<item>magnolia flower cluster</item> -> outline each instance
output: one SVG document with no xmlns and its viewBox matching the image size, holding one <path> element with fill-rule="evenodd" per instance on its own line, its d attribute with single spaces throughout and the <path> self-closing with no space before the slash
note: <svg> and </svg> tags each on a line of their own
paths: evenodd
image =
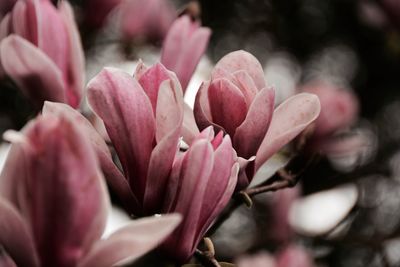
<svg viewBox="0 0 400 267">
<path fill-rule="evenodd" d="M 106 68 L 90 81 L 87 87 L 87 99 L 92 109 L 105 124 L 109 145 L 85 117 L 76 109 L 82 97 L 83 71 L 83 54 L 70 6 L 64 0 L 56 7 L 48 0 L 20 0 L 0 23 L 0 51 L 1 69 L 42 109 L 42 113 L 19 133 L 8 132 L 5 137 L 14 143 L 0 178 L 0 216 L 0 243 L 7 253 L 4 266 L 60 266 L 71 267 L 102 266 L 106 267 L 135 259 L 154 247 L 178 262 L 187 262 L 214 221 L 230 200 L 235 191 L 245 189 L 255 174 L 268 159 L 297 136 L 319 116 L 320 104 L 317 95 L 301 92 L 274 108 L 274 89 L 266 85 L 262 68 L 255 57 L 244 51 L 235 51 L 222 58 L 216 65 L 209 80 L 204 82 L 199 89 L 193 111 L 183 102 L 183 93 L 207 45 L 211 32 L 185 16 L 177 19 L 170 29 L 164 42 L 161 62 L 149 67 L 140 62 L 132 75 L 116 69 Z M 103 179 L 103 174 L 109 186 L 118 196 L 128 214 L 142 217 L 157 214 L 170 214 L 135 221 L 108 237 L 101 239 L 109 203 Z M 142 27 L 148 29 L 153 22 L 143 21 L 144 25 L 137 24 L 139 33 Z M 147 2 L 148 13 L 155 8 L 156 0 Z M 284 217 L 287 211 L 276 211 L 278 217 Z M 276 231 L 286 232 L 285 225 Z M 288 239 L 283 233 L 277 238 Z"/>
</svg>

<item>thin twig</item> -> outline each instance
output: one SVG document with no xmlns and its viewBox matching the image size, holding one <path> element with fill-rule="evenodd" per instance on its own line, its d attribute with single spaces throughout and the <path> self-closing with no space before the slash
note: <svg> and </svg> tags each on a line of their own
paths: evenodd
<svg viewBox="0 0 400 267">
<path fill-rule="evenodd" d="M 215 258 L 215 253 L 214 246 L 211 240 L 211 239 L 206 237 L 205 239 L 204 237 L 204 244 L 206 245 L 207 249 L 206 251 L 202 251 L 198 249 L 196 249 L 195 254 L 195 256 L 199 261 L 202 264 L 206 267 L 221 267 L 221 266 Z"/>
</svg>

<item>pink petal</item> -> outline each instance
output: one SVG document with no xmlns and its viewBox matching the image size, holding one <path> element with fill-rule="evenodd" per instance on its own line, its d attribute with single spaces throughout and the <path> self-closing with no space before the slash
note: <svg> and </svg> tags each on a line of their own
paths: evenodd
<svg viewBox="0 0 400 267">
<path fill-rule="evenodd" d="M 8 254 L 4 253 L 3 252 L 0 256 L 0 266 L 3 267 L 17 267 L 17 266 L 13 260 L 12 260 Z"/>
<path fill-rule="evenodd" d="M 149 68 L 145 65 L 141 59 L 140 60 L 139 58 L 138 63 L 135 70 L 134 75 L 133 75 L 136 80 L 139 80 L 142 76 Z"/>
<path fill-rule="evenodd" d="M 275 93 L 273 88 L 265 88 L 258 93 L 255 98 L 248 110 L 246 117 L 242 124 L 236 129 L 235 134 L 233 139 L 235 150 L 237 151 L 238 155 L 244 158 L 249 158 L 255 155 L 264 137 L 267 132 L 272 117 L 274 106 L 274 97 Z"/>
<path fill-rule="evenodd" d="M 202 130 L 213 124 L 212 123 L 211 111 L 208 96 L 208 88 L 210 84 L 209 82 L 203 82 L 200 87 L 196 95 L 194 106 L 194 111 L 193 109 L 195 119 L 198 126 L 200 130 Z"/>
<path fill-rule="evenodd" d="M 0 57 L 5 71 L 17 84 L 23 91 L 37 106 L 41 107 L 42 103 L 46 100 L 58 102 L 66 102 L 65 88 L 60 70 L 57 67 L 44 53 L 28 42 L 20 37 L 19 36 L 11 35 L 2 41 L 0 47 Z"/>
<path fill-rule="evenodd" d="M 9 202 L 2 198 L 0 198 L 0 245 L 3 246 L 6 251 L 18 266 L 27 266 L 38 267 L 39 263 L 37 254 L 31 233 L 23 218 L 13 206 Z M 4 266 L 2 264 L 0 260 L 0 266 Z"/>
<path fill-rule="evenodd" d="M 68 81 L 69 86 L 68 95 L 69 102 L 71 106 L 75 107 L 79 106 L 85 81 L 85 64 L 83 48 L 82 47 L 80 35 L 77 27 L 72 9 L 70 5 L 67 1 L 61 1 L 59 7 L 59 11 L 62 18 L 63 18 L 68 38 L 68 47 L 69 47 L 67 63 L 68 77 Z"/>
<path fill-rule="evenodd" d="M 238 180 L 236 188 L 236 192 L 237 191 L 247 188 L 251 181 L 254 175 L 254 162 L 256 158 L 257 157 L 253 156 L 248 159 L 242 158 L 243 157 L 238 157 L 238 161 L 240 169 L 238 176 Z"/>
<path fill-rule="evenodd" d="M 6 14 L 8 15 L 4 16 L 0 23 L 0 42 L 5 38 L 9 35 L 10 31 L 10 14 Z M 0 80 L 5 74 L 5 73 L 2 66 L 1 61 L 1 56 L 0 59 Z"/>
<path fill-rule="evenodd" d="M 246 102 L 248 109 L 256 96 L 258 92 L 258 90 L 254 82 L 248 73 L 244 70 L 233 72 L 232 75 L 234 78 L 234 82 L 236 86 L 240 89 L 244 96 L 246 101 Z"/>
<path fill-rule="evenodd" d="M 193 111 L 185 102 L 184 105 L 184 118 L 182 128 L 182 133 L 183 139 L 187 144 L 191 144 L 195 136 L 199 134 L 199 130 L 196 124 Z"/>
<path fill-rule="evenodd" d="M 170 79 L 170 74 L 168 71 L 162 64 L 158 63 L 151 67 L 144 73 L 142 74 L 138 80 L 140 84 L 148 96 L 151 102 L 154 113 L 155 115 L 156 111 L 159 89 L 162 82 L 168 79 Z"/>
<path fill-rule="evenodd" d="M 190 29 L 190 18 L 187 16 L 181 16 L 183 17 L 177 18 L 171 26 L 164 40 L 162 50 L 161 57 L 161 61 L 168 69 L 173 70 L 176 68 L 180 54 L 182 51 L 188 36 L 191 34 Z"/>
<path fill-rule="evenodd" d="M 140 202 L 142 200 L 146 184 L 147 171 L 155 137 L 155 123 L 151 103 L 149 99 L 137 81 L 129 75 L 121 71 L 106 68 L 91 81 L 88 86 L 88 99 L 90 104 L 99 117 L 103 119 L 108 133 L 116 149 L 124 170 L 125 176 L 129 178 L 130 185 L 135 195 Z"/>
<path fill-rule="evenodd" d="M 212 117 L 212 119 L 215 124 L 219 125 L 225 129 L 227 133 L 233 136 L 237 127 L 242 124 L 246 116 L 247 110 L 246 103 L 243 95 L 238 88 L 227 79 L 220 79 L 212 81 L 208 89 L 208 96 Z"/>
<path fill-rule="evenodd" d="M 128 211 L 133 212 L 130 208 L 132 206 L 139 207 L 139 204 L 134 195 L 133 195 L 128 182 L 121 172 L 114 163 L 108 147 L 104 140 L 100 135 L 93 127 L 88 120 L 77 111 L 66 104 L 56 103 L 46 101 L 44 105 L 42 113 L 45 115 L 67 117 L 81 127 L 81 128 L 89 138 L 90 141 L 99 159 L 101 167 L 107 179 L 107 181 L 121 199 Z"/>
<path fill-rule="evenodd" d="M 182 214 L 185 220 L 174 233 L 166 242 L 163 247 L 168 253 L 179 261 L 186 261 L 193 253 L 193 245 L 197 238 L 197 232 L 198 224 L 202 208 L 202 204 L 204 200 L 206 187 L 211 174 L 214 163 L 214 155 L 212 146 L 208 140 L 203 139 L 195 142 L 187 152 L 181 166 L 180 177 L 176 180 L 180 185 L 176 193 L 174 203 L 171 210 L 166 212 L 178 212 Z"/>
<path fill-rule="evenodd" d="M 38 8 L 36 12 L 38 27 L 38 40 L 37 47 L 41 50 L 56 64 L 63 74 L 63 78 L 66 80 L 68 72 L 67 67 L 67 59 L 69 42 L 64 22 L 58 11 L 50 1 L 45 1 L 29 0 L 38 5 Z"/>
<path fill-rule="evenodd" d="M 38 45 L 39 25 L 39 18 L 38 14 L 39 10 L 39 4 L 38 6 L 39 1 L 31 0 L 25 1 L 17 1 L 12 11 L 12 29 L 14 33 L 20 36 L 29 41 L 36 46 Z"/>
<path fill-rule="evenodd" d="M 178 130 L 180 131 L 182 125 L 183 119 L 183 97 L 181 88 L 179 83 L 175 83 L 171 80 L 166 80 L 160 84 L 159 92 L 157 100 L 156 117 L 156 138 L 157 142 L 158 142 L 171 132 Z"/>
<path fill-rule="evenodd" d="M 19 189 L 19 205 L 22 214 L 26 217 L 32 228 L 33 234 L 43 266 L 66 266 L 73 265 L 92 244 L 96 240 L 100 238 L 105 226 L 108 204 L 108 199 L 106 189 L 98 168 L 96 158 L 88 139 L 74 123 L 64 118 L 45 116 L 37 119 L 26 131 L 26 138 L 30 142 L 24 145 L 25 157 L 27 169 L 27 175 Z"/>
<path fill-rule="evenodd" d="M 171 27 L 164 41 L 161 58 L 161 62 L 169 69 L 176 73 L 184 89 L 185 90 L 199 61 L 207 48 L 209 38 L 211 34 L 211 29 L 203 27 L 200 28 L 195 22 L 191 22 L 189 16 L 182 16 L 175 21 Z"/>
<path fill-rule="evenodd" d="M 181 216 L 177 214 L 173 214 L 160 217 L 146 218 L 134 221 L 117 231 L 105 240 L 101 240 L 96 243 L 88 254 L 82 259 L 78 265 L 78 267 L 108 267 L 125 263 L 132 262 L 147 252 L 154 248 L 174 230 L 181 220 Z"/>
<path fill-rule="evenodd" d="M 214 163 L 213 170 L 208 181 L 206 191 L 206 196 L 203 201 L 202 210 L 199 220 L 197 234 L 197 240 L 193 245 L 192 249 L 195 250 L 198 244 L 211 224 L 217 216 L 227 204 L 231 198 L 237 183 L 237 177 L 239 169 L 239 165 L 236 161 L 236 156 L 231 143 L 229 136 L 225 136 L 224 140 L 214 153 Z"/>
<path fill-rule="evenodd" d="M 291 97 L 281 104 L 277 108 L 274 112 L 269 129 L 257 152 L 256 159 L 256 170 L 275 153 L 299 134 L 312 122 L 318 117 L 321 108 L 319 100 L 317 96 L 309 93 L 302 93 Z"/>
<path fill-rule="evenodd" d="M 226 55 L 218 61 L 215 67 L 216 70 L 221 69 L 231 74 L 235 73 L 237 71 L 243 70 L 247 72 L 254 82 L 258 90 L 260 90 L 266 87 L 263 69 L 259 61 L 251 54 L 247 52 L 242 50 L 238 50 L 230 53 Z M 221 78 L 225 77 L 219 75 L 213 71 L 213 79 Z"/>
<path fill-rule="evenodd" d="M 155 213 L 161 209 L 169 174 L 177 151 L 183 119 L 183 98 L 180 86 L 177 88 L 171 80 L 167 80 L 160 85 L 160 89 L 157 101 L 156 124 L 156 138 L 158 143 L 152 152 L 149 167 L 146 190 L 144 200 L 144 206 L 147 213 Z"/>
</svg>

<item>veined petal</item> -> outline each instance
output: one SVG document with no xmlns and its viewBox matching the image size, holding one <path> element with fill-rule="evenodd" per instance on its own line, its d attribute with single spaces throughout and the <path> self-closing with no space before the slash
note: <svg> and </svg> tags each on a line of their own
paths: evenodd
<svg viewBox="0 0 400 267">
<path fill-rule="evenodd" d="M 190 21 L 189 16 L 183 16 L 175 22 L 168 33 L 164 44 L 161 58 L 161 62 L 165 63 L 167 67 L 176 73 L 182 85 L 182 88 L 185 90 L 199 61 L 207 48 L 209 38 L 211 34 L 211 30 L 209 28 L 201 27 Z"/>
<path fill-rule="evenodd" d="M 236 129 L 235 134 L 233 140 L 234 146 L 239 156 L 245 158 L 249 158 L 255 155 L 261 143 L 267 132 L 272 117 L 274 106 L 274 97 L 275 93 L 273 88 L 265 88 L 258 93 L 255 98 L 248 110 L 246 117 L 242 124 Z"/>
<path fill-rule="evenodd" d="M 260 90 L 266 87 L 263 69 L 259 61 L 251 54 L 247 52 L 242 50 L 238 50 L 230 53 L 221 58 L 216 65 L 214 69 L 223 69 L 228 73 L 232 74 L 237 71 L 241 70 L 245 70 L 253 80 L 258 90 Z M 218 73 L 213 72 L 213 79 L 222 78 Z"/>
<path fill-rule="evenodd" d="M 91 81 L 88 86 L 88 99 L 90 104 L 99 117 L 103 119 L 108 133 L 115 147 L 124 170 L 125 176 L 129 178 L 130 185 L 133 192 L 139 201 L 142 201 L 146 183 L 147 172 L 155 137 L 155 124 L 153 112 L 150 101 L 138 82 L 131 76 L 121 71 L 106 68 Z"/>
<path fill-rule="evenodd" d="M 0 198 L 0 245 L 4 247 L 7 252 L 16 264 L 21 267 L 38 267 L 39 265 L 38 257 L 31 233 L 23 218 L 13 206 L 9 202 L 2 198 Z"/>
<path fill-rule="evenodd" d="M 176 83 L 171 80 L 166 80 L 160 84 L 160 86 L 157 100 L 156 119 L 156 141 L 160 142 L 165 136 L 179 128 L 179 133 L 181 128 L 183 120 L 183 98 L 182 91 L 179 84 Z"/>
<path fill-rule="evenodd" d="M 23 91 L 37 106 L 41 107 L 44 101 L 47 100 L 58 102 L 66 102 L 65 87 L 60 70 L 57 67 L 44 53 L 27 41 L 18 36 L 12 35 L 2 41 L 0 47 L 0 55 L 3 67 L 6 73 L 20 86 Z"/>
<path fill-rule="evenodd" d="M 128 182 L 116 165 L 113 162 L 111 154 L 104 140 L 85 117 L 80 113 L 68 105 L 65 104 L 46 101 L 43 108 L 42 114 L 45 115 L 67 117 L 79 125 L 89 138 L 90 141 L 98 157 L 101 168 L 109 184 L 121 200 L 128 211 L 133 212 L 130 207 L 134 206 L 136 211 L 139 206 L 139 204 L 131 190 Z"/>
<path fill-rule="evenodd" d="M 161 84 L 157 101 L 156 122 L 156 135 L 157 145 L 152 152 L 149 166 L 146 189 L 144 199 L 144 208 L 147 213 L 151 212 L 155 213 L 161 209 L 169 174 L 171 170 L 175 155 L 178 149 L 178 145 L 183 119 L 183 98 L 180 86 L 178 89 L 172 80 L 166 80 Z"/>
<path fill-rule="evenodd" d="M 212 81 L 208 89 L 208 98 L 212 117 L 212 121 L 216 124 L 224 128 L 229 135 L 234 136 L 236 129 L 244 120 L 246 116 L 247 112 L 247 108 L 245 100 L 243 95 L 239 89 L 232 83 L 226 79 L 219 79 Z"/>
<path fill-rule="evenodd" d="M 65 26 L 67 33 L 69 49 L 68 50 L 67 69 L 69 74 L 67 82 L 69 84 L 68 91 L 67 90 L 68 96 L 69 104 L 74 107 L 79 106 L 80 101 L 82 97 L 82 93 L 85 81 L 85 62 L 83 50 L 81 40 L 72 9 L 70 5 L 67 1 L 61 1 L 59 5 L 59 11 L 64 21 Z"/>
<path fill-rule="evenodd" d="M 31 145 L 24 150 L 27 166 L 27 174 L 19 189 L 19 206 L 22 214 L 30 223 L 42 266 L 71 266 L 82 256 L 95 240 L 99 239 L 105 227 L 108 199 L 105 186 L 99 171 L 95 155 L 89 142 L 77 126 L 65 118 L 47 116 L 38 118 L 25 134 Z"/>
<path fill-rule="evenodd" d="M 207 183 L 206 194 L 203 201 L 202 210 L 199 220 L 197 232 L 197 241 L 194 242 L 192 250 L 196 249 L 197 246 L 206 231 L 217 216 L 229 201 L 233 193 L 237 183 L 237 176 L 239 168 L 238 163 L 236 162 L 236 154 L 232 147 L 232 144 L 229 136 L 225 136 L 222 142 L 214 153 L 214 163 L 213 170 Z"/>
<path fill-rule="evenodd" d="M 171 26 L 167 34 L 163 43 L 161 57 L 161 63 L 169 69 L 173 70 L 177 67 L 178 59 L 177 59 L 182 51 L 185 44 L 184 43 L 190 35 L 190 18 L 187 16 L 183 16 L 176 19 Z"/>
<path fill-rule="evenodd" d="M 134 221 L 119 230 L 106 239 L 98 241 L 93 247 L 91 251 L 82 259 L 78 265 L 78 267 L 108 267 L 133 261 L 152 249 L 154 248 L 174 230 L 181 220 L 181 216 L 177 214 L 172 214 L 159 217 L 147 218 Z"/>
<path fill-rule="evenodd" d="M 158 95 L 161 83 L 167 79 L 171 79 L 171 75 L 169 72 L 162 64 L 159 63 L 147 69 L 147 71 L 142 74 L 138 80 L 139 83 L 142 87 L 148 96 L 151 102 L 154 113 L 155 115 L 156 113 Z"/>
<path fill-rule="evenodd" d="M 234 82 L 236 86 L 240 89 L 244 96 L 246 101 L 246 102 L 248 109 L 259 91 L 254 82 L 248 73 L 244 70 L 240 70 L 233 73 L 231 74 L 234 78 Z"/>
<path fill-rule="evenodd" d="M 255 166 L 256 170 L 275 153 L 294 138 L 308 126 L 312 122 L 318 117 L 321 108 L 319 100 L 317 96 L 309 93 L 300 93 L 288 99 L 280 105 L 277 108 L 274 112 L 269 129 L 257 152 Z"/>
<path fill-rule="evenodd" d="M 192 249 L 193 245 L 197 238 L 196 233 L 204 199 L 206 186 L 211 174 L 214 163 L 214 155 L 212 146 L 208 140 L 202 139 L 193 144 L 186 154 L 181 166 L 179 184 L 174 203 L 170 211 L 178 212 L 182 214 L 185 220 L 169 239 L 164 243 L 163 248 L 173 255 L 178 261 L 186 261 L 193 253 Z"/>
</svg>

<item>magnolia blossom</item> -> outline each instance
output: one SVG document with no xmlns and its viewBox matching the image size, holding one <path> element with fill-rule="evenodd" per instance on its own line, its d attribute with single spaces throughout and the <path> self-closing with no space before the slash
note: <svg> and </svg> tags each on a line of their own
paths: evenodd
<svg viewBox="0 0 400 267">
<path fill-rule="evenodd" d="M 72 10 L 67 1 L 61 1 L 57 9 L 49 0 L 19 0 L 15 5 L 12 11 L 3 18 L 0 25 L 0 55 L 2 70 L 14 80 L 21 89 L 39 108 L 44 100 L 48 100 L 67 103 L 75 108 L 80 104 L 84 80 L 84 58 L 79 36 Z"/>
<path fill-rule="evenodd" d="M 328 136 L 339 130 L 349 127 L 357 120 L 359 107 L 357 97 L 349 90 L 342 89 L 327 82 L 317 81 L 304 85 L 300 90 L 303 92 L 313 93 L 319 97 L 321 105 L 321 111 L 319 116 L 315 123 L 315 128 L 314 132 L 316 136 Z"/>
<path fill-rule="evenodd" d="M 119 25 L 122 35 L 126 39 L 130 39 L 139 37 L 143 37 L 156 40 L 163 39 L 174 19 L 176 15 L 174 8 L 168 0 L 123 0 L 119 6 Z"/>
<path fill-rule="evenodd" d="M 104 160 L 103 166 L 107 173 L 113 169 L 110 179 L 118 180 L 117 184 L 125 184 L 124 189 L 131 192 L 129 201 L 130 211 L 136 214 L 153 214 L 160 211 L 168 182 L 168 176 L 171 170 L 175 155 L 178 150 L 178 146 L 183 118 L 183 99 L 181 87 L 175 75 L 159 63 L 148 69 L 141 63 L 136 70 L 135 77 L 115 69 L 105 69 L 88 84 L 88 99 L 90 104 L 99 117 L 103 120 L 108 134 L 115 148 L 123 170 L 124 175 L 109 161 Z"/>
<path fill-rule="evenodd" d="M 303 248 L 299 246 L 294 245 L 290 245 L 278 253 L 274 256 L 266 252 L 261 252 L 257 254 L 250 256 L 245 256 L 238 259 L 236 263 L 238 267 L 313 267 L 315 266 L 310 255 L 308 251 Z"/>
<path fill-rule="evenodd" d="M 192 21 L 188 14 L 179 18 L 173 23 L 166 36 L 163 45 L 161 58 L 161 62 L 169 69 L 175 72 L 181 83 L 182 87 L 185 91 L 194 72 L 207 47 L 211 32 L 210 28 L 201 27 L 197 21 Z"/>
<path fill-rule="evenodd" d="M 5 135 L 14 142 L 0 179 L 0 244 L 9 256 L 1 262 L 10 266 L 24 266 L 37 267 L 41 266 L 78 267 L 110 267 L 123 262 L 134 260 L 157 245 L 161 241 L 176 227 L 180 220 L 180 216 L 176 215 L 133 221 L 105 239 L 100 239 L 105 226 L 109 199 L 98 167 L 97 158 L 89 141 L 78 125 L 64 117 L 45 115 L 29 123 L 21 134 L 17 133 Z"/>
<path fill-rule="evenodd" d="M 182 262 L 186 262 L 193 254 L 199 243 L 214 220 L 226 205 L 230 199 L 234 191 L 237 181 L 237 177 L 239 166 L 236 160 L 236 154 L 232 147 L 231 141 L 229 136 L 223 137 L 222 131 L 214 137 L 214 132 L 210 126 L 197 136 L 190 147 L 187 151 L 178 155 L 175 159 L 162 211 L 165 213 L 177 212 L 183 215 L 184 219 L 181 224 L 161 247 L 171 256 Z"/>
<path fill-rule="evenodd" d="M 235 51 L 223 57 L 216 65 L 211 76 L 211 80 L 203 83 L 196 97 L 194 109 L 194 117 L 199 128 L 203 129 L 212 124 L 216 130 L 222 130 L 231 136 L 233 141 L 233 146 L 242 159 L 242 170 L 247 166 L 246 172 L 241 172 L 238 188 L 244 188 L 249 184 L 255 171 L 270 157 L 294 138 L 318 117 L 320 109 L 318 97 L 312 94 L 304 93 L 296 95 L 288 99 L 274 110 L 274 89 L 266 86 L 262 67 L 255 57 L 244 51 Z M 187 110 L 188 118 L 184 128 L 183 134 L 188 143 L 192 139 L 192 135 L 197 131 L 193 129 L 190 111 Z M 255 155 L 255 162 L 250 164 L 247 160 L 253 159 Z"/>
<path fill-rule="evenodd" d="M 365 140 L 361 140 L 360 136 L 355 138 L 354 137 L 335 140 L 334 135 L 339 132 L 347 129 L 354 124 L 358 117 L 359 105 L 357 98 L 350 90 L 341 89 L 341 88 L 327 82 L 320 81 L 316 81 L 305 85 L 300 88 L 301 91 L 315 94 L 319 97 L 321 104 L 321 113 L 315 123 L 312 141 L 310 147 L 321 152 L 328 153 L 340 154 L 347 151 L 353 151 L 365 144 Z"/>
</svg>

